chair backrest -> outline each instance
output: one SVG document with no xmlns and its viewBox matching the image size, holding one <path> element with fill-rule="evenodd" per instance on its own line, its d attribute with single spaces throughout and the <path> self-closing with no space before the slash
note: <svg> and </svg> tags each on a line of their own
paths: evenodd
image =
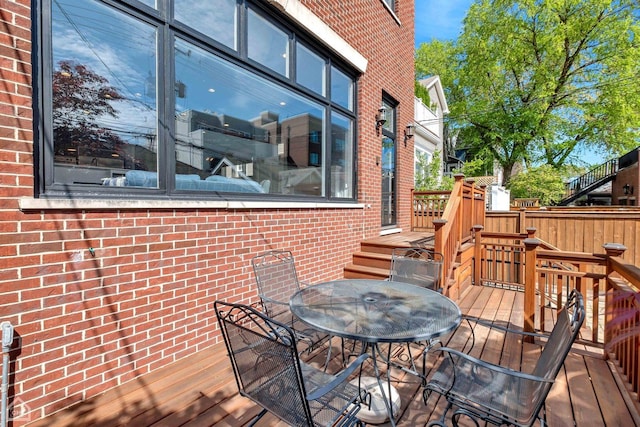
<svg viewBox="0 0 640 427">
<path fill-rule="evenodd" d="M 570 350 L 578 335 L 585 317 L 585 310 L 583 296 L 574 289 L 569 295 L 566 304 L 558 314 L 558 318 L 537 362 L 532 374 L 539 377 L 554 380 L 561 368 Z M 540 383 L 535 389 L 530 391 L 530 411 L 531 423 L 535 420 L 535 416 L 540 412 L 553 383 Z"/>
<path fill-rule="evenodd" d="M 392 256 L 389 280 L 404 282 L 434 290 L 440 291 L 443 260 L 442 254 L 423 248 L 395 248 L 392 252 Z"/>
<path fill-rule="evenodd" d="M 558 314 L 558 318 L 539 358 L 534 369 L 533 374 L 540 377 L 551 378 L 555 378 L 578 335 L 585 317 L 585 310 L 583 297 L 575 288 L 568 296 L 566 304 Z"/>
<path fill-rule="evenodd" d="M 294 333 L 290 328 L 269 318 L 260 312 L 246 305 L 215 301 L 214 307 L 232 365 L 240 394 L 246 397 L 291 425 L 312 426 L 313 422 L 310 407 L 307 401 L 301 367 L 298 357 Z"/>
<path fill-rule="evenodd" d="M 289 311 L 288 304 L 290 298 L 300 287 L 295 266 L 294 257 L 290 251 L 273 250 L 256 256 L 252 260 L 252 264 L 258 288 L 258 292 L 261 297 L 267 297 L 262 300 L 267 315 L 272 318 L 276 318 L 283 313 Z M 268 301 L 273 300 L 278 301 L 285 304 L 274 304 Z"/>
</svg>

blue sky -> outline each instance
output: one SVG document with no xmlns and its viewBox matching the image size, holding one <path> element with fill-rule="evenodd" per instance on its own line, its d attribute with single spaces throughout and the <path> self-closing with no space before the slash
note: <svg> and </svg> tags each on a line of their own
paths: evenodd
<svg viewBox="0 0 640 427">
<path fill-rule="evenodd" d="M 462 22 L 468 9 L 474 0 L 415 0 L 415 45 L 418 46 L 423 42 L 428 42 L 433 39 L 448 40 L 456 39 L 462 28 Z"/>
</svg>

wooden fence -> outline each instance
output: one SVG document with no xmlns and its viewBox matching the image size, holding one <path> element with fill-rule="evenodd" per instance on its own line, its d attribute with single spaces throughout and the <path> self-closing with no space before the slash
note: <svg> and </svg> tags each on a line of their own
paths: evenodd
<svg viewBox="0 0 640 427">
<path fill-rule="evenodd" d="M 626 261 L 636 265 L 640 265 L 640 208 L 612 206 L 608 207 L 558 207 L 535 211 L 523 210 L 516 212 L 486 212 L 484 231 L 490 232 L 513 233 L 526 233 L 527 228 L 536 228 L 536 237 L 553 246 L 564 251 L 594 253 L 603 253 L 603 245 L 612 242 L 623 244 L 627 249 L 623 256 Z"/>
</svg>

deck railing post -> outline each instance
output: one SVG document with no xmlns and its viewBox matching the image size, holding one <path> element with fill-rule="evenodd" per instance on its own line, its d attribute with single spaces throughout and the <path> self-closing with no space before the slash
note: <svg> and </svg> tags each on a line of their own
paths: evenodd
<svg viewBox="0 0 640 427">
<path fill-rule="evenodd" d="M 481 285 L 482 257 L 482 230 L 485 228 L 481 225 L 473 225 L 474 241 L 474 262 L 473 285 Z"/>
<path fill-rule="evenodd" d="M 523 233 L 524 228 L 525 230 L 526 220 L 526 209 L 527 208 L 521 207 L 519 211 L 517 229 L 514 231 L 518 233 Z"/>
<path fill-rule="evenodd" d="M 611 257 L 617 257 L 622 256 L 627 249 L 624 245 L 616 243 L 606 243 L 602 246 L 605 250 L 607 259 L 606 262 L 605 298 L 605 314 L 604 337 L 604 343 L 605 347 L 611 342 L 612 336 L 612 331 L 609 326 L 614 319 L 615 311 L 613 306 L 614 302 L 614 296 L 611 291 L 611 285 L 609 279 L 610 275 L 614 272 L 610 260 Z"/>
<path fill-rule="evenodd" d="M 524 319 L 524 332 L 534 332 L 535 330 L 536 289 L 537 275 L 537 256 L 536 251 L 541 242 L 536 238 L 528 238 L 523 241 L 525 248 L 525 264 Z"/>
</svg>

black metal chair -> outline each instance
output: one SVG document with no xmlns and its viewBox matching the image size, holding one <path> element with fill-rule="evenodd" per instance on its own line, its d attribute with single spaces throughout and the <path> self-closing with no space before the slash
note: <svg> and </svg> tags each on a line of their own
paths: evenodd
<svg viewBox="0 0 640 427">
<path fill-rule="evenodd" d="M 394 248 L 392 252 L 389 280 L 408 283 L 442 293 L 441 279 L 442 273 L 443 255 L 430 249 L 412 247 L 410 248 Z M 394 364 L 399 368 L 416 375 L 420 376 L 423 380 L 423 385 L 426 384 L 425 376 L 426 374 L 426 357 L 429 349 L 439 342 L 438 340 L 430 340 L 432 341 L 415 343 L 422 346 L 422 374 L 419 374 L 411 351 L 411 345 L 407 343 L 406 350 L 407 351 L 406 358 L 410 365 L 408 369 L 399 364 Z"/>
<path fill-rule="evenodd" d="M 487 362 L 456 350 L 444 347 L 434 350 L 441 352 L 443 357 L 440 365 L 427 384 L 423 394 L 425 405 L 431 393 L 436 393 L 445 397 L 449 404 L 441 419 L 430 422 L 429 426 L 437 425 L 445 427 L 445 415 L 454 406 L 458 407 L 452 415 L 453 426 L 457 426 L 461 416 L 469 417 L 479 427 L 478 419 L 496 425 L 531 426 L 537 418 L 544 425 L 543 407 L 545 400 L 564 361 L 578 335 L 585 317 L 585 309 L 582 295 L 574 289 L 568 297 L 566 304 L 558 314 L 558 319 L 550 335 L 521 332 L 479 321 L 494 329 L 510 333 L 516 333 L 522 337 L 529 336 L 547 340 L 532 372 L 526 373 Z"/>
<path fill-rule="evenodd" d="M 274 250 L 256 256 L 251 260 L 258 289 L 258 293 L 266 314 L 270 318 L 285 324 L 294 330 L 298 338 L 298 342 L 302 344 L 301 352 L 306 351 L 310 352 L 329 339 L 328 335 L 308 327 L 294 317 L 289 308 L 289 301 L 292 295 L 300 289 L 300 284 L 297 274 L 294 257 L 290 251 Z M 330 356 L 330 351 L 327 355 L 327 363 Z"/>
<path fill-rule="evenodd" d="M 415 285 L 442 292 L 441 278 L 442 274 L 443 256 L 439 253 L 429 249 L 421 248 L 395 248 L 392 252 L 389 280 L 410 283 Z"/>
<path fill-rule="evenodd" d="M 297 336 L 290 327 L 267 317 L 264 313 L 245 305 L 215 301 L 214 307 L 232 365 L 239 392 L 263 408 L 250 425 L 254 425 L 262 416 L 269 412 L 292 426 L 342 426 L 363 425 L 356 416 L 360 408 L 358 387 L 347 382 L 350 376 L 359 369 L 369 355 L 362 355 L 338 375 L 330 375 L 300 361 L 297 349 Z"/>
</svg>

